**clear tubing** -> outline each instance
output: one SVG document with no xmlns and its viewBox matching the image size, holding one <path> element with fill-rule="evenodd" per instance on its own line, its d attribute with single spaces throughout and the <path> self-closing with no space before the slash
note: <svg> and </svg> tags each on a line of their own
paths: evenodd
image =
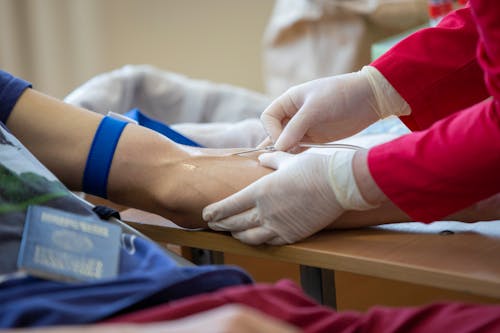
<svg viewBox="0 0 500 333">
<path fill-rule="evenodd" d="M 359 146 L 350 144 L 336 143 L 315 143 L 305 142 L 301 142 L 296 146 L 304 148 L 337 148 L 342 149 L 361 150 L 366 148 Z M 271 152 L 276 151 L 275 147 L 272 145 L 264 147 L 258 148 L 248 149 L 238 152 L 231 154 L 232 155 L 239 155 L 258 151 Z"/>
</svg>

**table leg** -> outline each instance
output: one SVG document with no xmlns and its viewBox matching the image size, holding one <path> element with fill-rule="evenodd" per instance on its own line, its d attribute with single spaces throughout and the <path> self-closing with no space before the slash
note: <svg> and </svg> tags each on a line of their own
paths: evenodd
<svg viewBox="0 0 500 333">
<path fill-rule="evenodd" d="M 304 291 L 311 297 L 321 304 L 329 306 L 334 309 L 336 309 L 336 302 L 335 279 L 334 272 L 335 271 L 302 265 L 300 267 L 300 275 L 301 285 Z"/>
<path fill-rule="evenodd" d="M 207 250 L 198 248 L 191 248 L 191 259 L 194 264 L 199 265 L 220 264 L 220 265 L 224 264 L 224 256 L 223 252 Z"/>
</svg>

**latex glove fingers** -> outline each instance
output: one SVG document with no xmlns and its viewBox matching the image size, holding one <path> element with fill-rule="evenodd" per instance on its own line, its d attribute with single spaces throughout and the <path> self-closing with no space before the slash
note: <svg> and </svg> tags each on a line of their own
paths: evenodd
<svg viewBox="0 0 500 333">
<path fill-rule="evenodd" d="M 408 105 L 375 67 L 366 66 L 361 71 L 314 80 L 291 88 L 268 106 L 261 115 L 261 121 L 266 131 L 275 144 L 276 149 L 286 151 L 295 146 L 299 141 L 329 142 L 341 139 L 355 134 L 379 119 L 391 114 L 402 115 L 410 114 L 411 110 Z"/>
<path fill-rule="evenodd" d="M 276 242 L 275 239 L 282 239 L 276 236 L 276 232 L 265 227 L 256 227 L 258 228 L 253 228 L 246 230 L 238 232 L 232 232 L 232 236 L 237 239 L 247 244 L 253 245 L 257 245 L 267 243 L 269 243 L 271 240 Z M 284 240 L 281 244 L 285 244 Z"/>
<path fill-rule="evenodd" d="M 295 116 L 288 121 L 284 129 L 283 135 L 280 135 L 276 140 L 274 145 L 275 149 L 283 151 L 295 151 L 294 148 L 300 141 L 309 142 L 322 142 L 333 141 L 331 136 L 324 134 L 329 132 L 329 128 L 323 128 L 328 119 L 325 117 L 327 113 L 315 114 L 308 112 L 312 108 L 318 108 L 307 103 L 306 102 L 298 111 Z"/>
<path fill-rule="evenodd" d="M 360 129 L 356 121 L 370 105 L 364 106 L 362 102 L 371 96 L 370 85 L 360 72 L 341 75 L 314 80 L 291 88 L 268 106 L 261 115 L 261 120 L 266 131 L 275 143 L 275 147 L 280 150 L 288 150 L 300 141 L 310 137 L 314 132 L 315 141 L 323 142 L 332 141 L 343 137 L 342 131 L 352 135 Z M 345 121 L 347 117 L 353 119 L 347 128 Z"/>
<path fill-rule="evenodd" d="M 277 236 L 267 241 L 266 244 L 271 245 L 284 245 L 288 244 L 286 240 L 279 236 Z"/>
<path fill-rule="evenodd" d="M 259 213 L 253 197 L 254 191 L 258 191 L 260 181 L 266 182 L 265 176 L 262 179 L 216 204 L 211 205 L 203 210 L 203 218 L 208 221 L 217 221 L 208 223 L 209 228 L 218 231 L 230 231 L 239 235 L 237 238 L 247 243 L 254 244 L 258 241 L 258 244 L 266 242 L 268 239 L 276 237 L 275 231 L 271 238 L 269 229 L 265 227 L 258 228 L 261 224 Z M 277 169 L 284 163 L 290 160 L 294 156 L 283 152 L 260 154 L 259 159 L 262 165 L 272 168 Z"/>
<path fill-rule="evenodd" d="M 207 206 L 202 210 L 202 218 L 213 226 L 214 222 L 224 230 L 228 230 L 228 226 L 224 225 L 223 220 L 242 213 L 255 207 L 255 203 L 254 196 L 259 187 L 259 184 L 266 181 L 266 178 L 270 175 L 266 175 L 250 185 L 236 193 L 220 201 Z"/>
<path fill-rule="evenodd" d="M 276 152 L 260 154 L 258 157 L 260 164 L 266 167 L 271 168 L 276 170 L 280 168 L 280 166 L 294 158 L 296 156 L 284 152 L 278 151 Z"/>
<path fill-rule="evenodd" d="M 274 144 L 270 137 L 268 136 L 255 147 L 260 148 L 264 148 L 266 147 Z"/>
<path fill-rule="evenodd" d="M 255 210 L 256 204 L 256 197 L 263 191 L 272 184 L 272 177 L 269 181 L 270 174 L 265 176 L 238 192 L 216 203 L 209 205 L 203 209 L 203 219 L 208 222 L 209 226 L 215 230 L 232 231 L 232 230 L 239 231 L 246 227 L 242 226 L 255 227 L 259 220 L 258 212 Z M 275 152 L 258 155 L 259 161 L 265 166 L 276 169 L 285 162 L 291 159 L 294 155 L 289 154 L 282 152 Z"/>
<path fill-rule="evenodd" d="M 316 80 L 291 88 L 285 93 L 276 99 L 262 114 L 260 118 L 263 126 L 273 142 L 276 149 L 284 151 L 287 151 L 294 147 L 299 141 L 315 141 L 322 142 L 327 140 L 321 136 L 327 131 L 322 131 L 319 135 L 319 140 L 315 140 L 308 132 L 314 131 L 314 127 L 327 121 L 328 112 L 317 112 L 318 110 L 325 109 L 323 105 L 327 97 L 324 98 L 312 96 L 316 94 L 313 90 L 326 90 L 321 87 L 322 83 Z"/>
<path fill-rule="evenodd" d="M 218 221 L 217 223 L 208 222 L 208 226 L 212 229 L 218 231 L 227 231 L 238 232 L 257 227 L 261 224 L 258 218 L 258 213 L 254 207 L 253 209 L 247 210 L 241 213 L 233 215 L 228 217 L 224 217 L 222 221 Z"/>
<path fill-rule="evenodd" d="M 284 241 L 259 238 L 259 242 L 271 241 L 275 244 L 292 243 L 309 236 L 327 226 L 342 213 L 343 209 L 336 200 L 334 192 L 328 180 L 331 156 L 310 154 L 294 155 L 279 152 L 261 155 L 261 160 L 268 166 L 278 168 L 275 172 L 260 179 L 241 191 L 223 200 L 206 207 L 203 212 L 203 217 L 211 227 L 218 225 L 225 230 L 237 232 L 243 232 L 241 225 L 235 225 L 242 220 L 242 224 L 253 225 L 248 223 L 249 220 L 257 219 L 259 226 L 248 229 L 263 228 L 274 231 L 275 235 L 273 238 L 279 237 Z M 254 209 L 258 214 L 252 214 L 250 219 L 244 213 Z M 254 244 L 255 238 L 247 238 L 243 236 L 242 241 L 249 239 Z M 243 214 L 233 220 L 234 215 Z"/>
<path fill-rule="evenodd" d="M 293 102 L 291 96 L 291 91 L 290 89 L 280 96 L 271 103 L 264 111 L 261 115 L 260 119 L 264 127 L 272 142 L 276 142 L 282 131 L 284 127 L 288 122 L 295 114 L 298 110 L 298 109 Z"/>
</svg>

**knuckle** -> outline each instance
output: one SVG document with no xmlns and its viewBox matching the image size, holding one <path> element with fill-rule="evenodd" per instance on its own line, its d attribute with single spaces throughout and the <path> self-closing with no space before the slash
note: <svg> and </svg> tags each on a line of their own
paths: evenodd
<svg viewBox="0 0 500 333">
<path fill-rule="evenodd" d="M 256 224 L 260 225 L 261 223 L 260 215 L 258 210 L 253 210 L 255 211 L 251 212 L 249 218 L 251 226 L 252 225 L 256 225 Z"/>
</svg>

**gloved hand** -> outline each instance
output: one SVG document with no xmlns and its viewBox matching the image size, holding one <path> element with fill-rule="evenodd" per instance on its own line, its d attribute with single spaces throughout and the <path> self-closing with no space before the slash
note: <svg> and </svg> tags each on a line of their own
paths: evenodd
<svg viewBox="0 0 500 333">
<path fill-rule="evenodd" d="M 355 134 L 377 120 L 392 115 L 408 115 L 411 111 L 409 106 L 378 70 L 370 66 L 365 66 L 362 71 L 315 80 L 291 88 L 271 103 L 261 115 L 261 120 L 265 129 L 278 150 L 288 150 L 301 141 L 318 142 L 329 142 L 344 138 Z"/>
<path fill-rule="evenodd" d="M 341 151 L 328 155 L 323 155 L 306 153 L 298 155 L 294 155 L 282 152 L 269 153 L 260 155 L 259 159 L 262 165 L 278 170 L 263 177 L 239 192 L 223 200 L 208 206 L 203 211 L 203 218 L 211 229 L 221 231 L 230 231 L 234 237 L 246 243 L 253 244 L 266 243 L 276 245 L 295 242 L 311 235 L 327 226 L 346 210 L 363 210 L 375 207 L 367 203 L 361 195 L 354 179 L 352 168 L 352 161 L 355 151 Z"/>
</svg>

